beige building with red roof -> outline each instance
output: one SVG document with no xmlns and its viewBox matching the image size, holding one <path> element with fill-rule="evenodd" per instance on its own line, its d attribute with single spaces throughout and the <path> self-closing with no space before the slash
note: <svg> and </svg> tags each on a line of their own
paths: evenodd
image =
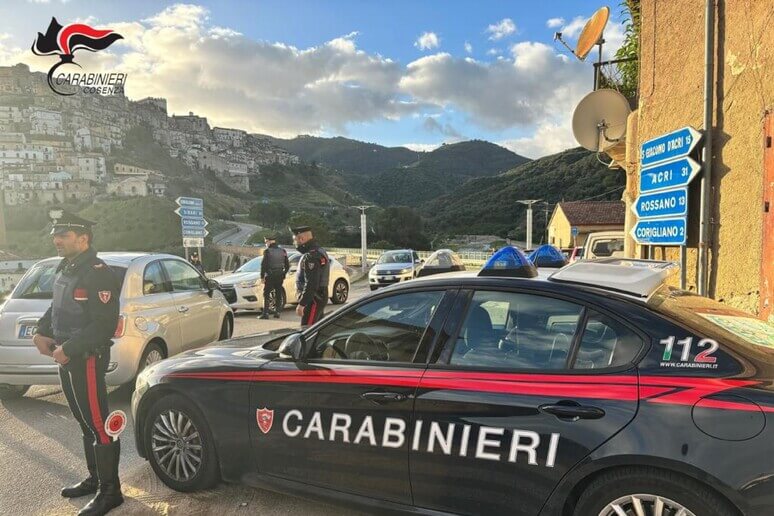
<svg viewBox="0 0 774 516">
<path fill-rule="evenodd" d="M 548 225 L 548 243 L 561 248 L 565 248 L 577 246 L 583 246 L 589 234 L 602 231 L 624 231 L 625 207 L 623 201 L 571 201 L 558 203 L 553 212 Z"/>
</svg>

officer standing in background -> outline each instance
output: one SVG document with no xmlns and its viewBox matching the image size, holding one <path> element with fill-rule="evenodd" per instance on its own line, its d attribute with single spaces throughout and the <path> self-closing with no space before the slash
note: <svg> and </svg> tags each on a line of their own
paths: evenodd
<svg viewBox="0 0 774 516">
<path fill-rule="evenodd" d="M 282 303 L 283 282 L 290 267 L 287 253 L 285 249 L 281 248 L 276 244 L 276 235 L 267 235 L 264 239 L 266 246 L 263 255 L 260 274 L 262 281 L 264 298 L 263 311 L 259 319 L 268 319 L 271 294 L 274 294 L 275 311 L 274 318 L 279 319 L 283 308 Z"/>
<path fill-rule="evenodd" d="M 204 276 L 206 275 L 205 272 L 203 265 L 197 252 L 193 252 L 190 258 L 190 263 Z"/>
<path fill-rule="evenodd" d="M 98 493 L 78 514 L 82 516 L 102 515 L 123 503 L 118 474 L 120 443 L 109 435 L 106 426 L 108 415 L 108 404 L 105 377 L 110 358 L 110 349 L 119 319 L 119 294 L 120 286 L 117 276 L 98 256 L 92 246 L 93 238 L 91 229 L 94 223 L 59 209 L 53 209 L 48 212 L 54 226 L 51 232 L 58 255 L 64 257 L 57 268 L 54 281 L 52 305 L 40 320 L 33 341 L 41 354 L 51 356 L 59 365 L 59 373 L 62 389 L 72 413 L 81 426 L 88 477 L 78 484 L 62 489 L 62 496 L 72 498 Z"/>
<path fill-rule="evenodd" d="M 299 269 L 303 275 L 302 287 L 299 302 L 296 311 L 302 318 L 301 323 L 302 327 L 313 324 L 321 319 L 324 315 L 324 310 L 328 297 L 328 286 L 330 270 L 330 260 L 325 250 L 318 245 L 313 236 L 311 227 L 307 226 L 291 228 L 298 251 L 303 254 L 299 262 Z"/>
</svg>

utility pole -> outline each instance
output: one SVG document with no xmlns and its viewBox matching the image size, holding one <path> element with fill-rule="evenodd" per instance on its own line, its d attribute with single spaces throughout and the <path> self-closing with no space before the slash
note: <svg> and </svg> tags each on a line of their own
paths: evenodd
<svg viewBox="0 0 774 516">
<path fill-rule="evenodd" d="M 0 249 L 5 248 L 7 244 L 6 237 L 6 230 L 4 216 L 5 218 L 4 209 L 5 205 L 4 200 L 4 191 L 0 188 Z M 0 182 L 4 179 L 0 176 Z"/>
<path fill-rule="evenodd" d="M 516 201 L 527 206 L 526 233 L 526 250 L 532 250 L 532 205 L 542 200 L 538 199 L 536 200 L 522 200 Z"/>
<path fill-rule="evenodd" d="M 358 209 L 361 213 L 360 217 L 361 229 L 361 269 L 364 274 L 367 270 L 367 233 L 366 214 L 366 210 L 373 206 L 367 205 L 362 205 L 360 206 L 352 206 L 352 208 Z"/>
</svg>

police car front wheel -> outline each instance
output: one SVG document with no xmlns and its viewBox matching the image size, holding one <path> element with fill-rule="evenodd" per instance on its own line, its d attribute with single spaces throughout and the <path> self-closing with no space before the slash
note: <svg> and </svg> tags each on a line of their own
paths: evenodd
<svg viewBox="0 0 774 516">
<path fill-rule="evenodd" d="M 150 463 L 154 471 L 161 481 L 172 489 L 183 492 L 191 492 L 209 488 L 216 484 L 219 479 L 217 456 L 214 445 L 214 440 L 204 417 L 194 404 L 182 396 L 175 394 L 158 399 L 150 409 L 146 418 L 144 428 L 144 441 Z"/>
<path fill-rule="evenodd" d="M 580 496 L 573 512 L 574 516 L 598 515 L 603 516 L 633 515 L 652 516 L 658 515 L 703 516 L 725 516 L 738 513 L 729 503 L 708 487 L 696 481 L 669 471 L 652 468 L 625 468 L 603 474 L 589 484 Z"/>
</svg>

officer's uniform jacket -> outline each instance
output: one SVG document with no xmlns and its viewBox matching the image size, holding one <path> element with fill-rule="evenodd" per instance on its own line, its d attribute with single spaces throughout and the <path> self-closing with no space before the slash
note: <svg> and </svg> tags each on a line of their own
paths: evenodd
<svg viewBox="0 0 774 516">
<path fill-rule="evenodd" d="M 320 300 L 327 298 L 330 272 L 330 259 L 326 251 L 315 243 L 311 241 L 310 245 L 311 249 L 301 257 L 299 264 L 299 269 L 303 271 L 303 286 L 299 302 L 300 306 L 308 306 L 317 296 Z"/>
<path fill-rule="evenodd" d="M 266 248 L 263 254 L 263 259 L 261 265 L 261 277 L 264 278 L 271 274 L 281 274 L 284 276 L 290 268 L 289 260 L 286 250 L 279 247 L 275 244 Z"/>
<path fill-rule="evenodd" d="M 98 257 L 93 249 L 89 249 L 71 261 L 63 259 L 56 271 L 54 282 L 52 304 L 39 322 L 37 332 L 41 335 L 55 339 L 69 358 L 82 357 L 91 354 L 99 354 L 110 347 L 118 323 L 120 284 L 114 271 Z"/>
</svg>

